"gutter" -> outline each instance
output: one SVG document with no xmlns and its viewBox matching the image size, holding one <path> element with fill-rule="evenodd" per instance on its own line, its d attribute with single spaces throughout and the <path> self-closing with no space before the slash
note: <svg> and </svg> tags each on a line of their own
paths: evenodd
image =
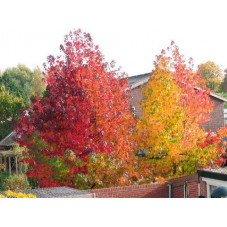
<svg viewBox="0 0 227 227">
<path fill-rule="evenodd" d="M 226 173 L 216 172 L 209 171 L 209 169 L 207 170 L 198 170 L 197 172 L 199 177 L 204 177 L 212 179 L 220 180 L 225 181 L 227 181 L 227 175 Z"/>
</svg>

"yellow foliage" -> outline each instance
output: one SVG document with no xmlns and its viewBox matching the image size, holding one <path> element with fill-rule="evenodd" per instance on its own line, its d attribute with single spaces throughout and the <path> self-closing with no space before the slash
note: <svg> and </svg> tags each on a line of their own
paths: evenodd
<svg viewBox="0 0 227 227">
<path fill-rule="evenodd" d="M 227 126 L 221 128 L 217 131 L 217 135 L 218 134 L 220 138 L 227 137 Z"/>
<path fill-rule="evenodd" d="M 143 91 L 144 99 L 141 105 L 143 110 L 143 114 L 139 120 L 137 126 L 136 141 L 138 146 L 138 150 L 148 151 L 144 160 L 147 164 L 149 162 L 148 168 L 152 169 L 152 173 L 155 180 L 160 179 L 173 177 L 192 173 L 196 171 L 198 167 L 207 166 L 210 160 L 216 159 L 217 151 L 215 147 L 209 146 L 202 149 L 198 145 L 205 140 L 206 135 L 205 130 L 199 126 L 199 124 L 195 122 L 195 116 L 187 114 L 187 109 L 184 105 L 183 98 L 183 93 L 181 88 L 174 79 L 174 75 L 170 71 L 166 71 L 161 68 L 157 68 Z"/>
<path fill-rule="evenodd" d="M 5 195 L 0 194 L 0 198 L 36 198 L 36 197 L 35 195 L 22 193 L 21 192 L 17 193 L 10 190 L 6 191 L 5 190 Z"/>
<path fill-rule="evenodd" d="M 207 87 L 211 89 L 213 91 L 218 92 L 221 84 L 224 78 L 222 71 L 219 66 L 217 66 L 214 62 L 210 61 L 209 61 L 205 63 L 200 65 L 200 69 L 202 77 L 206 82 Z"/>
<path fill-rule="evenodd" d="M 144 96 L 144 100 L 141 105 L 143 109 L 143 114 L 137 125 L 137 141 L 139 149 L 149 151 L 148 157 L 155 160 L 156 170 L 160 171 L 160 167 L 163 171 L 163 166 L 173 165 L 173 160 L 177 161 L 184 150 L 182 142 L 183 138 L 185 114 L 182 104 L 181 97 L 182 92 L 181 89 L 173 79 L 171 73 L 164 73 L 157 71 L 152 77 L 147 86 L 143 91 Z"/>
</svg>

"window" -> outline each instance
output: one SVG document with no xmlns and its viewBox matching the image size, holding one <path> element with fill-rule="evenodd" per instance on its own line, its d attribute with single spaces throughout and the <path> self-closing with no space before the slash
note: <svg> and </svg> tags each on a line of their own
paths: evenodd
<svg viewBox="0 0 227 227">
<path fill-rule="evenodd" d="M 206 188 L 207 194 L 207 198 L 211 198 L 211 195 L 214 190 L 218 187 L 221 186 L 227 186 L 227 181 L 223 181 L 221 180 L 208 178 L 202 177 L 202 181 L 206 182 Z"/>
<path fill-rule="evenodd" d="M 132 106 L 131 108 L 132 110 L 132 114 L 134 118 L 136 116 L 135 111 L 136 110 L 135 106 Z"/>
<path fill-rule="evenodd" d="M 210 185 L 210 196 L 211 196 L 213 192 L 217 187 L 218 186 Z"/>
</svg>

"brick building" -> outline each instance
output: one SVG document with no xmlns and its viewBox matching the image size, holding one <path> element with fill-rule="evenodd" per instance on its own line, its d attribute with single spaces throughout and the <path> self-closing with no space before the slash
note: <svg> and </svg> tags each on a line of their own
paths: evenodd
<svg viewBox="0 0 227 227">
<path fill-rule="evenodd" d="M 139 106 L 139 105 L 143 98 L 141 88 L 145 87 L 147 84 L 151 74 L 149 73 L 145 73 L 147 74 L 143 74 L 134 76 L 128 78 L 129 82 L 129 84 L 131 87 L 131 91 L 132 97 L 131 104 L 134 109 L 136 117 L 137 116 L 138 117 L 142 115 L 142 110 Z M 214 109 L 212 113 L 211 114 L 211 120 L 202 125 L 200 125 L 204 127 L 206 131 L 210 130 L 214 132 L 216 132 L 218 128 L 222 127 L 225 125 L 224 120 L 224 104 L 227 100 L 227 99 L 217 95 L 218 94 L 211 93 L 210 95 L 211 99 L 214 103 Z"/>
<path fill-rule="evenodd" d="M 218 187 L 223 186 L 227 187 L 227 167 L 215 167 L 217 168 L 212 168 L 202 169 L 198 170 L 197 173 L 173 179 L 171 179 L 169 183 L 171 184 L 171 198 L 197 198 L 201 197 L 206 198 L 211 198 L 212 196 L 212 192 Z"/>
<path fill-rule="evenodd" d="M 221 167 L 202 169 L 198 170 L 198 176 L 200 180 L 200 184 L 203 183 L 205 187 L 204 188 L 204 195 L 205 197 L 210 198 L 211 196 L 213 191 L 218 187 L 223 186 L 227 187 L 227 167 L 225 166 L 226 167 Z"/>
</svg>

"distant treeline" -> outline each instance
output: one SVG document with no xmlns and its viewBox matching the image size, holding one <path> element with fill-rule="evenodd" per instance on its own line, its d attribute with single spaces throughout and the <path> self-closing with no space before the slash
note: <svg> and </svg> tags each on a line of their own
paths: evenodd
<svg viewBox="0 0 227 227">
<path fill-rule="evenodd" d="M 20 110 L 31 104 L 30 97 L 37 92 L 41 94 L 45 89 L 45 84 L 43 81 L 43 76 L 41 71 L 38 67 L 32 70 L 20 63 L 17 67 L 8 68 L 4 72 L 0 73 L 0 140 L 2 139 L 9 133 L 13 130 L 13 123 L 12 119 L 17 119 L 19 114 Z"/>
</svg>

